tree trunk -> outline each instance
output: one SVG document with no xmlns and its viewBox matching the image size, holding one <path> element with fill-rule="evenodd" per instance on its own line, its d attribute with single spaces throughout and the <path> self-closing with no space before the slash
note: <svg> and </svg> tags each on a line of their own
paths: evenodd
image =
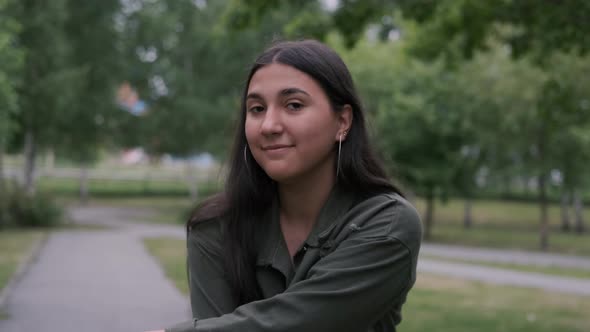
<svg viewBox="0 0 590 332">
<path fill-rule="evenodd" d="M 569 194 L 567 190 L 564 190 L 561 197 L 561 230 L 565 232 L 569 232 L 571 228 L 571 226 L 569 214 Z"/>
<path fill-rule="evenodd" d="M 548 225 L 548 206 L 546 190 L 546 178 L 544 173 L 541 173 L 538 178 L 538 182 L 540 211 L 540 250 L 547 251 L 549 246 L 548 239 L 549 234 L 548 233 L 549 230 Z"/>
<path fill-rule="evenodd" d="M 194 171 L 192 167 L 191 162 L 188 158 L 186 161 L 186 175 L 188 187 L 190 195 L 190 198 L 192 202 L 196 202 L 198 199 L 198 187 L 196 179 L 194 175 Z"/>
<path fill-rule="evenodd" d="M 5 183 L 4 172 L 3 158 L 4 154 L 4 144 L 2 140 L 0 138 L 0 205 L 4 200 L 3 198 L 6 191 L 6 187 Z"/>
<path fill-rule="evenodd" d="M 144 195 L 148 195 L 150 192 L 149 183 L 150 185 L 151 179 L 151 173 L 148 169 L 144 175 L 143 177 L 142 184 L 142 190 Z"/>
<path fill-rule="evenodd" d="M 4 150 L 4 145 L 2 140 L 0 138 L 0 229 L 1 229 L 8 224 L 7 198 L 8 196 L 4 176 L 3 160 Z"/>
<path fill-rule="evenodd" d="M 24 186 L 25 190 L 28 195 L 33 196 L 36 190 L 35 183 L 35 167 L 36 151 L 36 147 L 35 138 L 33 132 L 29 130 L 26 134 L 25 139 L 25 156 L 24 179 Z"/>
<path fill-rule="evenodd" d="M 45 164 L 44 166 L 47 171 L 49 172 L 53 171 L 53 170 L 55 166 L 55 154 L 53 149 L 49 149 L 49 150 L 46 155 Z"/>
<path fill-rule="evenodd" d="M 88 184 L 88 166 L 86 165 L 82 165 L 80 169 L 79 186 L 79 195 L 80 203 L 85 204 L 87 203 L 89 195 Z"/>
<path fill-rule="evenodd" d="M 575 191 L 573 196 L 573 200 L 575 217 L 575 231 L 580 234 L 585 232 L 585 228 L 583 216 L 583 201 L 579 191 Z"/>
<path fill-rule="evenodd" d="M 433 225 L 434 203 L 434 195 L 432 191 L 433 190 L 429 190 L 427 194 L 426 201 L 425 221 L 424 238 L 427 239 L 427 240 L 431 238 L 431 230 Z"/>
<path fill-rule="evenodd" d="M 468 229 L 471 228 L 472 224 L 472 212 L 471 214 L 472 206 L 472 201 L 471 197 L 467 196 L 466 198 L 465 196 L 464 211 L 464 228 Z"/>
</svg>

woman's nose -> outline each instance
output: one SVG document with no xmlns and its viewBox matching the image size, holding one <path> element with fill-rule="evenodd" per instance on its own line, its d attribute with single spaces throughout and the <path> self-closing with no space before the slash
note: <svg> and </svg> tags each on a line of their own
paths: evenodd
<svg viewBox="0 0 590 332">
<path fill-rule="evenodd" d="M 282 120 L 281 116 L 280 109 L 273 107 L 269 107 L 264 114 L 264 117 L 261 126 L 261 133 L 264 135 L 275 135 L 282 132 L 283 128 Z"/>
</svg>

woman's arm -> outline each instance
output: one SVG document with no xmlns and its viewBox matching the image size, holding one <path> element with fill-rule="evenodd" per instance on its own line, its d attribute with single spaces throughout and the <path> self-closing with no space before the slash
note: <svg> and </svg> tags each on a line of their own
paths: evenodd
<svg viewBox="0 0 590 332">
<path fill-rule="evenodd" d="M 335 251 L 326 256 L 310 269 L 308 278 L 292 285 L 283 293 L 270 298 L 242 305 L 232 312 L 215 318 L 199 319 L 175 329 L 170 329 L 169 332 L 223 332 L 244 331 L 253 332 L 276 331 L 304 331 L 308 332 L 321 331 L 365 331 L 395 305 L 399 305 L 405 301 L 406 294 L 414 283 L 417 251 L 417 246 L 412 243 L 408 245 L 406 234 L 402 227 L 403 236 L 396 236 L 397 231 L 378 230 L 372 229 L 368 232 L 356 232 L 339 244 Z M 374 222 L 381 225 L 396 223 L 419 228 L 419 219 L 414 210 L 403 207 L 394 211 L 388 209 L 376 217 L 384 220 Z M 418 237 L 414 240 L 419 244 L 420 230 L 407 230 Z M 400 231 L 400 226 L 388 228 Z"/>
<path fill-rule="evenodd" d="M 231 294 L 231 288 L 229 283 L 225 276 L 223 265 L 220 224 L 218 220 L 210 220 L 201 222 L 193 227 L 187 238 L 187 264 L 191 305 L 193 316 L 193 320 L 187 321 L 177 325 L 175 328 L 169 329 L 176 331 L 180 328 L 184 328 L 194 325 L 194 320 L 199 320 L 214 317 L 218 317 L 224 314 L 232 312 L 236 309 L 237 304 Z"/>
<path fill-rule="evenodd" d="M 206 318 L 215 317 L 231 312 L 237 307 L 237 303 L 232 296 L 230 284 L 225 275 L 223 264 L 222 247 L 222 241 L 220 227 L 220 222 L 216 220 L 207 221 L 193 228 L 189 234 L 187 241 L 187 263 L 191 305 L 194 318 L 202 319 Z"/>
</svg>

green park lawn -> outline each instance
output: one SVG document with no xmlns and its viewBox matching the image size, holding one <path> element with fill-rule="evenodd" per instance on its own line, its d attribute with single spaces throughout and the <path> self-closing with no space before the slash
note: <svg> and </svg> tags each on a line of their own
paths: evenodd
<svg viewBox="0 0 590 332">
<path fill-rule="evenodd" d="M 46 233 L 39 230 L 4 230 L 0 232 L 0 290 L 4 288 L 12 276 L 16 271 L 21 261 L 26 258 L 36 243 L 42 240 Z"/>
<path fill-rule="evenodd" d="M 403 321 L 399 327 L 400 331 L 408 332 L 419 331 L 460 332 L 476 331 L 487 332 L 508 332 L 529 331 L 546 332 L 558 330 L 562 332 L 587 331 L 590 327 L 590 318 L 586 313 L 590 312 L 590 297 L 545 292 L 533 289 L 490 285 L 459 279 L 420 274 L 403 310 Z M 155 256 L 163 268 L 166 274 L 183 294 L 188 294 L 185 260 L 186 255 L 185 242 L 182 240 L 166 238 L 152 238 L 144 241 L 151 254 Z"/>
<path fill-rule="evenodd" d="M 186 261 L 186 244 L 184 240 L 162 237 L 164 238 L 148 238 L 144 239 L 144 243 L 150 253 L 156 258 L 168 277 L 183 294 L 188 294 L 189 291 L 187 282 Z"/>
<path fill-rule="evenodd" d="M 519 203 L 487 200 L 475 202 L 473 208 L 473 226 L 469 229 L 465 229 L 462 224 L 463 212 L 462 200 L 455 199 L 444 205 L 439 203 L 436 208 L 434 225 L 430 242 L 483 247 L 509 249 L 518 249 L 535 251 L 539 250 L 538 217 L 538 208 L 536 204 L 523 202 Z M 189 210 L 194 204 L 186 197 L 168 197 L 114 198 L 96 198 L 91 200 L 90 204 L 109 205 L 139 209 L 149 209 L 153 212 L 147 221 L 162 223 L 183 223 Z M 559 230 L 559 207 L 552 204 L 549 210 L 551 228 L 549 242 L 549 252 L 590 256 L 590 231 L 581 235 L 573 233 L 564 233 Z M 587 228 L 590 229 L 590 209 L 585 209 Z M 419 211 L 423 211 L 423 202 L 419 200 L 415 203 Z"/>
<path fill-rule="evenodd" d="M 493 200 L 475 200 L 472 205 L 473 225 L 471 229 L 465 229 L 462 224 L 464 208 L 463 199 L 450 199 L 447 203 L 436 202 L 434 214 L 435 219 L 430 242 L 496 248 L 532 250 L 539 250 L 539 207 L 536 203 Z M 195 204 L 189 199 L 186 184 L 180 182 L 128 181 L 91 181 L 89 187 L 91 197 L 90 204 L 126 207 L 150 211 L 149 216 L 141 220 L 150 222 L 183 224 L 190 210 Z M 550 228 L 549 247 L 550 252 L 590 256 L 590 231 L 583 235 L 560 232 L 560 209 L 558 204 L 550 204 L 549 209 Z M 58 200 L 64 204 L 77 204 L 77 181 L 73 179 L 60 179 L 40 178 L 40 188 L 57 193 Z M 213 181 L 204 183 L 199 186 L 200 198 L 204 198 L 214 192 L 220 186 Z M 418 199 L 414 202 L 419 212 L 424 213 L 424 200 Z M 590 230 L 590 208 L 585 208 L 584 214 L 588 229 Z"/>
<path fill-rule="evenodd" d="M 514 229 L 530 230 L 537 231 L 539 224 L 540 209 L 538 204 L 531 202 L 505 201 L 498 200 L 475 200 L 472 205 L 472 212 L 475 226 L 484 226 L 492 228 L 503 227 Z M 451 199 L 445 203 L 437 201 L 435 208 L 435 224 L 444 225 L 462 225 L 464 213 L 464 200 L 460 199 Z M 560 210 L 559 205 L 550 203 L 548 213 L 551 227 L 557 229 L 560 225 Z M 425 208 L 425 202 L 419 198 L 415 203 L 418 210 L 422 212 Z M 590 228 L 590 207 L 586 207 L 584 211 L 584 216 Z"/>
<path fill-rule="evenodd" d="M 115 196 L 118 197 L 149 196 L 153 195 L 160 196 L 189 196 L 189 191 L 187 185 L 179 181 L 152 181 L 148 179 L 144 181 L 99 180 L 89 180 L 88 184 L 89 192 L 93 195 L 103 197 Z M 69 179 L 43 177 L 39 179 L 38 186 L 40 190 L 47 190 L 63 196 L 74 196 L 78 194 L 79 188 L 79 181 L 73 178 Z"/>
<path fill-rule="evenodd" d="M 468 259 L 458 258 L 441 257 L 428 254 L 430 255 L 420 255 L 420 257 L 438 261 L 480 265 L 491 267 L 506 269 L 524 272 L 529 272 L 576 278 L 589 279 L 590 281 L 590 270 L 586 269 L 572 268 L 567 268 L 555 266 L 547 266 L 525 265 L 510 263 L 504 263 L 492 262 Z"/>
<path fill-rule="evenodd" d="M 479 200 L 474 202 L 472 207 L 473 225 L 470 229 L 465 229 L 462 222 L 464 208 L 463 199 L 453 199 L 444 204 L 437 202 L 435 209 L 435 217 L 431 242 L 483 247 L 510 249 L 539 250 L 539 208 L 537 204 L 526 202 L 515 202 L 492 200 Z M 573 233 L 565 233 L 560 231 L 560 210 L 558 204 L 552 204 L 549 208 L 550 233 L 549 240 L 549 252 L 590 256 L 590 207 L 584 210 L 587 232 L 581 235 Z M 418 200 L 416 204 L 418 211 L 424 212 L 424 201 Z"/>
</svg>

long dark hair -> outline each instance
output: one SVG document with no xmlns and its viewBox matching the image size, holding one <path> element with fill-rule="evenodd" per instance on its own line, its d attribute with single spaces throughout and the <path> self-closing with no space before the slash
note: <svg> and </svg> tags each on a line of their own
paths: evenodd
<svg viewBox="0 0 590 332">
<path fill-rule="evenodd" d="M 364 112 L 356 92 L 351 75 L 341 58 L 329 47 L 317 41 L 311 40 L 280 42 L 272 45 L 257 58 L 249 72 L 241 102 L 241 111 L 229 162 L 229 172 L 223 192 L 205 201 L 187 223 L 187 232 L 196 223 L 204 219 L 218 218 L 223 223 L 224 249 L 224 262 L 228 279 L 233 287 L 234 295 L 240 305 L 262 298 L 255 275 L 256 251 L 254 238 L 257 222 L 267 211 L 277 193 L 277 185 L 255 161 L 248 148 L 245 133 L 246 107 L 246 95 L 251 78 L 261 67 L 274 63 L 288 65 L 305 73 L 318 82 L 328 97 L 335 112 L 341 111 L 344 105 L 350 105 L 353 113 L 353 121 L 346 140 L 342 143 L 340 161 L 340 170 L 337 180 L 338 186 L 363 194 L 383 192 L 401 192 L 389 181 L 384 169 L 377 160 L 370 146 L 365 121 Z"/>
</svg>

